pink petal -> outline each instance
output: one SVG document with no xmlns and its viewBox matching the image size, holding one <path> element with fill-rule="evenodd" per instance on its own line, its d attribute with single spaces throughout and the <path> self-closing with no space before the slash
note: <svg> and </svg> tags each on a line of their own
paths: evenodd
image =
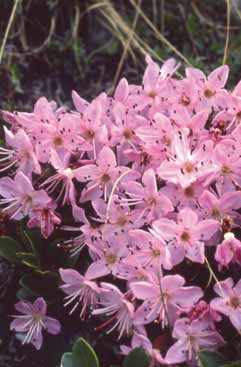
<svg viewBox="0 0 241 367">
<path fill-rule="evenodd" d="M 187 360 L 188 343 L 187 342 L 184 338 L 184 340 L 181 339 L 179 340 L 171 346 L 167 352 L 166 356 L 164 360 L 167 364 L 172 364 L 181 363 Z"/>
<path fill-rule="evenodd" d="M 83 281 L 83 277 L 80 273 L 73 269 L 64 269 L 60 268 L 59 271 L 61 278 L 63 282 L 73 284 L 78 283 L 81 285 Z"/>
<path fill-rule="evenodd" d="M 103 260 L 99 260 L 95 262 L 94 262 L 89 266 L 87 271 L 85 275 L 88 279 L 96 279 L 107 275 L 110 274 L 111 270 L 108 268 Z"/>
<path fill-rule="evenodd" d="M 45 298 L 40 297 L 38 298 L 37 298 L 33 304 L 33 306 L 34 312 L 39 313 L 42 317 L 46 315 L 47 307 L 47 305 L 44 299 Z"/>
<path fill-rule="evenodd" d="M 208 78 L 208 82 L 212 88 L 216 90 L 224 87 L 228 78 L 229 72 L 229 67 L 226 65 L 224 65 L 217 68 L 209 74 Z"/>
<path fill-rule="evenodd" d="M 32 304 L 30 302 L 26 301 L 20 301 L 15 304 L 15 309 L 19 312 L 23 314 L 30 315 L 32 315 L 33 309 Z"/>
<path fill-rule="evenodd" d="M 32 316 L 29 316 L 29 318 L 17 318 L 12 321 L 10 325 L 10 330 L 15 330 L 17 332 L 25 332 L 29 330 L 29 327 L 32 325 L 28 322 L 31 320 L 32 320 Z"/>
<path fill-rule="evenodd" d="M 118 84 L 115 91 L 114 96 L 115 100 L 120 101 L 120 102 L 125 101 L 128 96 L 129 91 L 129 87 L 128 82 L 125 78 L 122 78 Z"/>
<path fill-rule="evenodd" d="M 98 156 L 97 163 L 99 166 L 101 170 L 110 169 L 112 169 L 116 167 L 117 166 L 116 159 L 115 155 L 111 148 L 105 146 L 100 152 Z"/>
<path fill-rule="evenodd" d="M 61 329 L 61 325 L 59 321 L 53 318 L 49 317 L 45 317 L 43 321 L 46 328 L 47 332 L 53 335 L 55 335 L 59 334 Z"/>
<path fill-rule="evenodd" d="M 75 170 L 75 176 L 77 180 L 81 182 L 85 182 L 93 180 L 97 177 L 97 173 L 98 174 L 96 165 L 92 164 L 89 164 L 76 169 Z"/>
<path fill-rule="evenodd" d="M 131 282 L 130 287 L 135 297 L 139 299 L 146 300 L 154 298 L 160 294 L 160 290 L 154 285 L 147 282 L 142 281 L 140 282 L 132 283 Z"/>
<path fill-rule="evenodd" d="M 86 108 L 87 107 L 89 103 L 85 100 L 79 96 L 77 92 L 73 90 L 72 93 L 72 97 L 74 105 L 77 111 L 83 113 Z"/>
</svg>

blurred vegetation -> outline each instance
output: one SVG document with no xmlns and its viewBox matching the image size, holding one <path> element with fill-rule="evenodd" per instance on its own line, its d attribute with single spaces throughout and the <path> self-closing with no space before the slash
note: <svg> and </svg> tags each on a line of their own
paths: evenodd
<svg viewBox="0 0 241 367">
<path fill-rule="evenodd" d="M 183 63 L 179 73 L 183 74 L 185 65 L 197 66 L 208 73 L 214 68 L 222 64 L 225 58 L 231 69 L 229 83 L 230 89 L 241 77 L 241 1 L 237 0 L 0 0 L 0 64 L 0 108 L 31 110 L 37 98 L 44 94 L 48 99 L 55 99 L 59 104 L 66 103 L 71 105 L 70 96 L 72 89 L 76 89 L 84 98 L 91 99 L 104 90 L 111 94 L 119 78 L 123 76 L 127 77 L 130 83 L 140 83 L 145 66 L 145 54 L 149 53 L 155 60 L 161 62 L 169 57 L 174 57 Z M 55 362 L 50 365 L 48 352 L 45 348 L 36 358 L 29 352 L 28 356 L 11 343 L 4 348 L 10 351 L 0 355 L 0 366 L 53 366 Z M 101 333 L 95 341 L 98 354 L 103 362 L 107 358 L 106 367 L 110 353 L 117 354 L 111 337 L 105 337 Z M 74 332 L 79 332 L 78 327 L 74 320 L 68 320 L 68 333 L 72 336 Z M 57 355 L 54 351 L 64 349 L 67 340 L 60 342 L 57 338 L 51 355 Z M 93 326 L 85 323 L 83 329 L 86 334 L 94 333 Z M 60 305 L 58 314 L 62 315 L 62 306 Z M 0 330 L 8 330 L 8 324 Z M 16 349 L 19 354 L 16 358 Z"/>
<path fill-rule="evenodd" d="M 112 91 L 118 79 L 125 75 L 131 83 L 139 83 L 145 66 L 144 54 L 149 53 L 160 62 L 173 55 L 184 64 L 202 68 L 206 73 L 222 63 L 226 39 L 229 34 L 227 46 L 227 62 L 231 67 L 230 87 L 238 81 L 241 68 L 241 11 L 238 0 L 209 0 L 205 1 L 195 0 L 1 0 L 0 19 L 0 44 L 3 53 L 0 68 L 0 107 L 31 109 L 32 104 L 39 96 L 44 95 L 61 103 L 70 101 L 70 91 L 75 88 L 83 97 L 92 98 L 103 90 Z M 226 4 L 230 5 L 230 27 L 227 28 L 228 9 Z"/>
</svg>

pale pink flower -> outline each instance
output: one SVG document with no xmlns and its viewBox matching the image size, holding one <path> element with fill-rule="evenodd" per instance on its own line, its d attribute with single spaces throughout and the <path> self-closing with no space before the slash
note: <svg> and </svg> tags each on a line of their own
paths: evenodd
<svg viewBox="0 0 241 367">
<path fill-rule="evenodd" d="M 148 232 L 139 229 L 129 231 L 129 235 L 131 240 L 131 247 L 130 251 L 133 254 L 129 256 L 129 259 L 135 260 L 141 264 L 144 269 L 148 269 L 153 268 L 157 270 L 161 270 L 162 265 L 164 269 L 172 269 L 173 265 L 173 261 L 172 256 L 169 249 L 164 240 L 155 237 Z"/>
<path fill-rule="evenodd" d="M 158 218 L 162 214 L 166 214 L 174 210 L 171 200 L 160 191 L 158 190 L 157 185 L 155 173 L 153 169 L 149 169 L 145 171 L 142 177 L 142 184 L 135 182 L 130 182 L 122 184 L 122 186 L 125 190 L 125 194 L 129 196 L 128 198 L 124 198 L 120 201 L 122 205 L 134 206 L 139 213 L 140 218 L 145 218 L 146 223 L 150 223 L 154 220 Z"/>
<path fill-rule="evenodd" d="M 152 281 L 144 282 L 146 281 L 135 282 L 131 283 L 130 287 L 135 297 L 145 301 L 139 308 L 136 313 L 136 319 L 139 323 L 143 324 L 149 323 L 156 319 L 157 319 L 161 322 L 163 327 L 167 325 L 170 321 L 171 325 L 176 319 L 180 313 L 189 311 L 193 306 L 203 295 L 201 288 L 193 286 L 188 287 L 184 287 L 185 279 L 179 275 L 167 275 L 163 277 L 153 277 Z"/>
<path fill-rule="evenodd" d="M 108 332 L 109 333 L 117 328 L 119 333 L 119 339 L 125 334 L 123 333 L 129 334 L 132 329 L 134 316 L 134 306 L 128 299 L 128 293 L 124 294 L 115 286 L 111 284 L 102 282 L 101 287 L 100 299 L 98 303 L 101 307 L 96 309 L 91 313 L 94 315 L 102 315 L 111 316 L 111 319 L 107 320 L 109 325 L 113 320 L 114 324 Z M 104 323 L 105 327 L 108 323 Z"/>
<path fill-rule="evenodd" d="M 198 352 L 202 349 L 214 350 L 218 348 L 224 342 L 222 337 L 216 330 L 212 323 L 211 323 L 206 319 L 196 319 L 192 321 L 187 318 L 181 318 L 175 322 L 173 333 L 174 338 L 179 340 L 171 346 L 168 351 L 164 360 L 168 364 L 178 364 L 187 361 L 193 362 L 194 365 L 198 365 Z"/>
<path fill-rule="evenodd" d="M 27 301 L 20 301 L 15 304 L 15 309 L 23 315 L 18 315 L 12 316 L 15 318 L 10 325 L 10 329 L 22 334 L 23 334 L 23 344 L 32 343 L 38 351 L 41 347 L 43 342 L 43 338 L 42 331 L 45 330 L 49 333 L 53 335 L 59 334 L 61 327 L 59 321 L 52 317 L 46 316 L 47 306 L 45 301 L 42 297 L 36 299 L 33 304 Z"/>
<path fill-rule="evenodd" d="M 0 147 L 0 167 L 1 165 L 0 173 L 12 167 L 16 166 L 18 170 L 22 171 L 26 176 L 31 176 L 32 172 L 39 174 L 41 173 L 41 168 L 35 154 L 32 143 L 29 137 L 23 129 L 19 129 L 15 134 L 4 126 L 5 138 L 6 144 L 10 147 L 6 148 Z M 12 149 L 9 148 L 12 147 Z"/>
<path fill-rule="evenodd" d="M 208 217 L 219 220 L 221 223 L 224 218 L 228 216 L 234 219 L 239 216 L 237 211 L 241 206 L 241 192 L 237 191 L 227 192 L 222 195 L 218 198 L 214 191 L 209 190 L 205 190 L 202 194 L 199 199 L 199 203 L 204 210 L 203 216 Z"/>
<path fill-rule="evenodd" d="M 210 73 L 207 78 L 201 70 L 194 68 L 186 68 L 186 75 L 188 79 L 192 80 L 193 84 L 198 88 L 198 92 L 200 100 L 200 102 L 196 105 L 199 110 L 204 107 L 217 107 L 219 104 L 220 93 L 222 98 L 222 92 L 228 78 L 229 68 L 226 64 L 217 68 Z"/>
<path fill-rule="evenodd" d="M 0 200 L 0 204 L 5 206 L 2 210 L 2 212 L 5 212 L 13 219 L 19 220 L 28 215 L 31 210 L 36 207 L 43 206 L 50 201 L 50 199 L 47 194 L 44 190 L 35 191 L 32 185 L 31 180 L 20 171 L 18 171 L 13 179 L 6 177 L 0 178 L 0 195 L 4 198 Z"/>
<path fill-rule="evenodd" d="M 224 239 L 221 244 L 218 245 L 216 251 L 215 256 L 215 260 L 217 261 L 219 269 L 220 270 L 224 267 L 228 267 L 231 262 L 238 263 L 240 266 L 241 264 L 239 256 L 241 252 L 241 242 L 237 239 L 236 239 L 234 234 L 232 232 L 228 232 L 224 234 Z"/>
<path fill-rule="evenodd" d="M 39 227 L 41 231 L 41 233 L 44 238 L 48 238 L 53 232 L 56 226 L 60 225 L 61 223 L 61 219 L 59 215 L 54 211 L 57 207 L 57 205 L 54 201 L 49 198 L 45 203 L 38 205 L 34 206 L 30 211 L 29 215 L 29 219 L 26 225 L 30 228 Z"/>
<path fill-rule="evenodd" d="M 85 318 L 86 314 L 88 308 L 93 308 L 98 300 L 99 292 L 99 288 L 94 280 L 94 278 L 88 275 L 88 271 L 84 276 L 75 270 L 71 269 L 59 269 L 59 271 L 61 278 L 64 283 L 60 287 L 67 296 L 65 297 L 65 301 L 64 305 L 65 307 L 74 302 L 74 305 L 69 313 L 70 315 L 76 310 L 78 306 L 81 306 L 80 318 Z"/>
<path fill-rule="evenodd" d="M 218 230 L 220 226 L 219 222 L 215 220 L 209 219 L 201 221 L 198 221 L 198 216 L 194 211 L 188 208 L 181 209 L 177 216 L 177 224 L 175 221 L 165 218 L 161 218 L 153 223 L 153 229 L 152 233 L 158 237 L 165 240 L 170 249 L 171 252 L 176 255 L 180 262 L 186 257 L 192 261 L 197 262 L 204 263 L 205 257 L 205 241 L 209 240 Z"/>
<path fill-rule="evenodd" d="M 83 182 L 87 182 L 88 184 L 85 192 L 82 193 L 82 201 L 89 200 L 98 197 L 100 197 L 103 192 L 105 201 L 109 196 L 114 183 L 119 176 L 125 172 L 130 171 L 130 169 L 126 167 L 118 167 L 117 164 L 115 155 L 111 148 L 105 146 L 99 153 L 95 164 L 88 164 L 81 167 L 75 170 L 75 176 L 78 181 Z"/>
<path fill-rule="evenodd" d="M 235 328 L 241 333 L 241 279 L 234 286 L 234 282 L 232 278 L 228 278 L 225 280 L 220 282 L 214 286 L 214 291 L 220 296 L 211 300 L 210 306 L 215 310 L 228 317 Z"/>
<path fill-rule="evenodd" d="M 163 179 L 169 182 L 176 184 L 180 184 L 184 188 L 188 187 L 198 179 L 204 179 L 207 175 L 212 173 L 214 169 L 214 165 L 211 159 L 211 155 L 213 151 L 213 142 L 209 140 L 201 144 L 202 145 L 194 150 L 191 145 L 186 133 L 180 131 L 174 136 L 173 149 L 173 153 L 166 160 L 162 162 L 160 166 L 157 170 L 158 175 Z"/>
</svg>

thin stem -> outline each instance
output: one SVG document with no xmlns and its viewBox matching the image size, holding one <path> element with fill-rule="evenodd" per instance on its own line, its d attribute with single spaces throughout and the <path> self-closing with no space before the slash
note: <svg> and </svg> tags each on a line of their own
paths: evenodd
<svg viewBox="0 0 241 367">
<path fill-rule="evenodd" d="M 230 17 L 231 12 L 230 5 L 230 0 L 226 0 L 227 8 L 227 26 L 226 38 L 224 52 L 223 61 L 223 65 L 226 64 L 227 60 L 228 52 L 229 41 L 230 35 L 230 21 L 231 15 Z"/>
<path fill-rule="evenodd" d="M 0 64 L 2 63 L 2 59 L 4 51 L 9 33 L 14 20 L 17 8 L 18 5 L 21 0 L 15 0 L 9 20 L 7 26 L 4 36 L 0 51 Z"/>
</svg>

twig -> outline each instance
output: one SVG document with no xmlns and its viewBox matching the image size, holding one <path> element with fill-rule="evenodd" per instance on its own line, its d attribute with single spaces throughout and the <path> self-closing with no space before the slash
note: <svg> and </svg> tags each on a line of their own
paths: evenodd
<svg viewBox="0 0 241 367">
<path fill-rule="evenodd" d="M 138 21 L 139 15 L 139 10 L 137 9 L 140 9 L 141 3 L 142 0 L 138 0 L 138 7 L 136 10 L 135 15 L 132 26 L 131 31 L 125 45 L 121 58 L 118 64 L 117 69 L 115 74 L 113 83 L 112 88 L 114 89 L 116 85 L 119 78 L 120 73 L 123 66 L 124 61 L 127 55 L 128 50 L 130 46 L 132 38 L 133 38 L 136 26 Z"/>
<path fill-rule="evenodd" d="M 231 11 L 230 4 L 230 0 L 226 0 L 227 8 L 227 27 L 226 38 L 224 52 L 223 61 L 223 65 L 226 64 L 227 60 L 228 52 L 229 41 L 230 35 L 230 21 Z"/>
<path fill-rule="evenodd" d="M 188 59 L 173 45 L 172 44 L 163 34 L 159 32 L 159 31 L 155 26 L 140 8 L 139 9 L 140 15 L 149 26 L 152 30 L 156 36 L 156 38 L 160 40 L 163 43 L 171 50 L 183 60 L 187 65 L 192 66 L 192 65 Z M 129 0 L 133 7 L 137 8 L 139 6 L 135 4 L 134 0 Z"/>
<path fill-rule="evenodd" d="M 10 30 L 14 20 L 17 8 L 18 5 L 21 0 L 15 0 L 14 5 L 12 9 L 12 11 L 7 25 L 4 36 L 1 47 L 0 52 L 0 64 L 2 63 L 2 59 L 5 47 Z"/>
</svg>

